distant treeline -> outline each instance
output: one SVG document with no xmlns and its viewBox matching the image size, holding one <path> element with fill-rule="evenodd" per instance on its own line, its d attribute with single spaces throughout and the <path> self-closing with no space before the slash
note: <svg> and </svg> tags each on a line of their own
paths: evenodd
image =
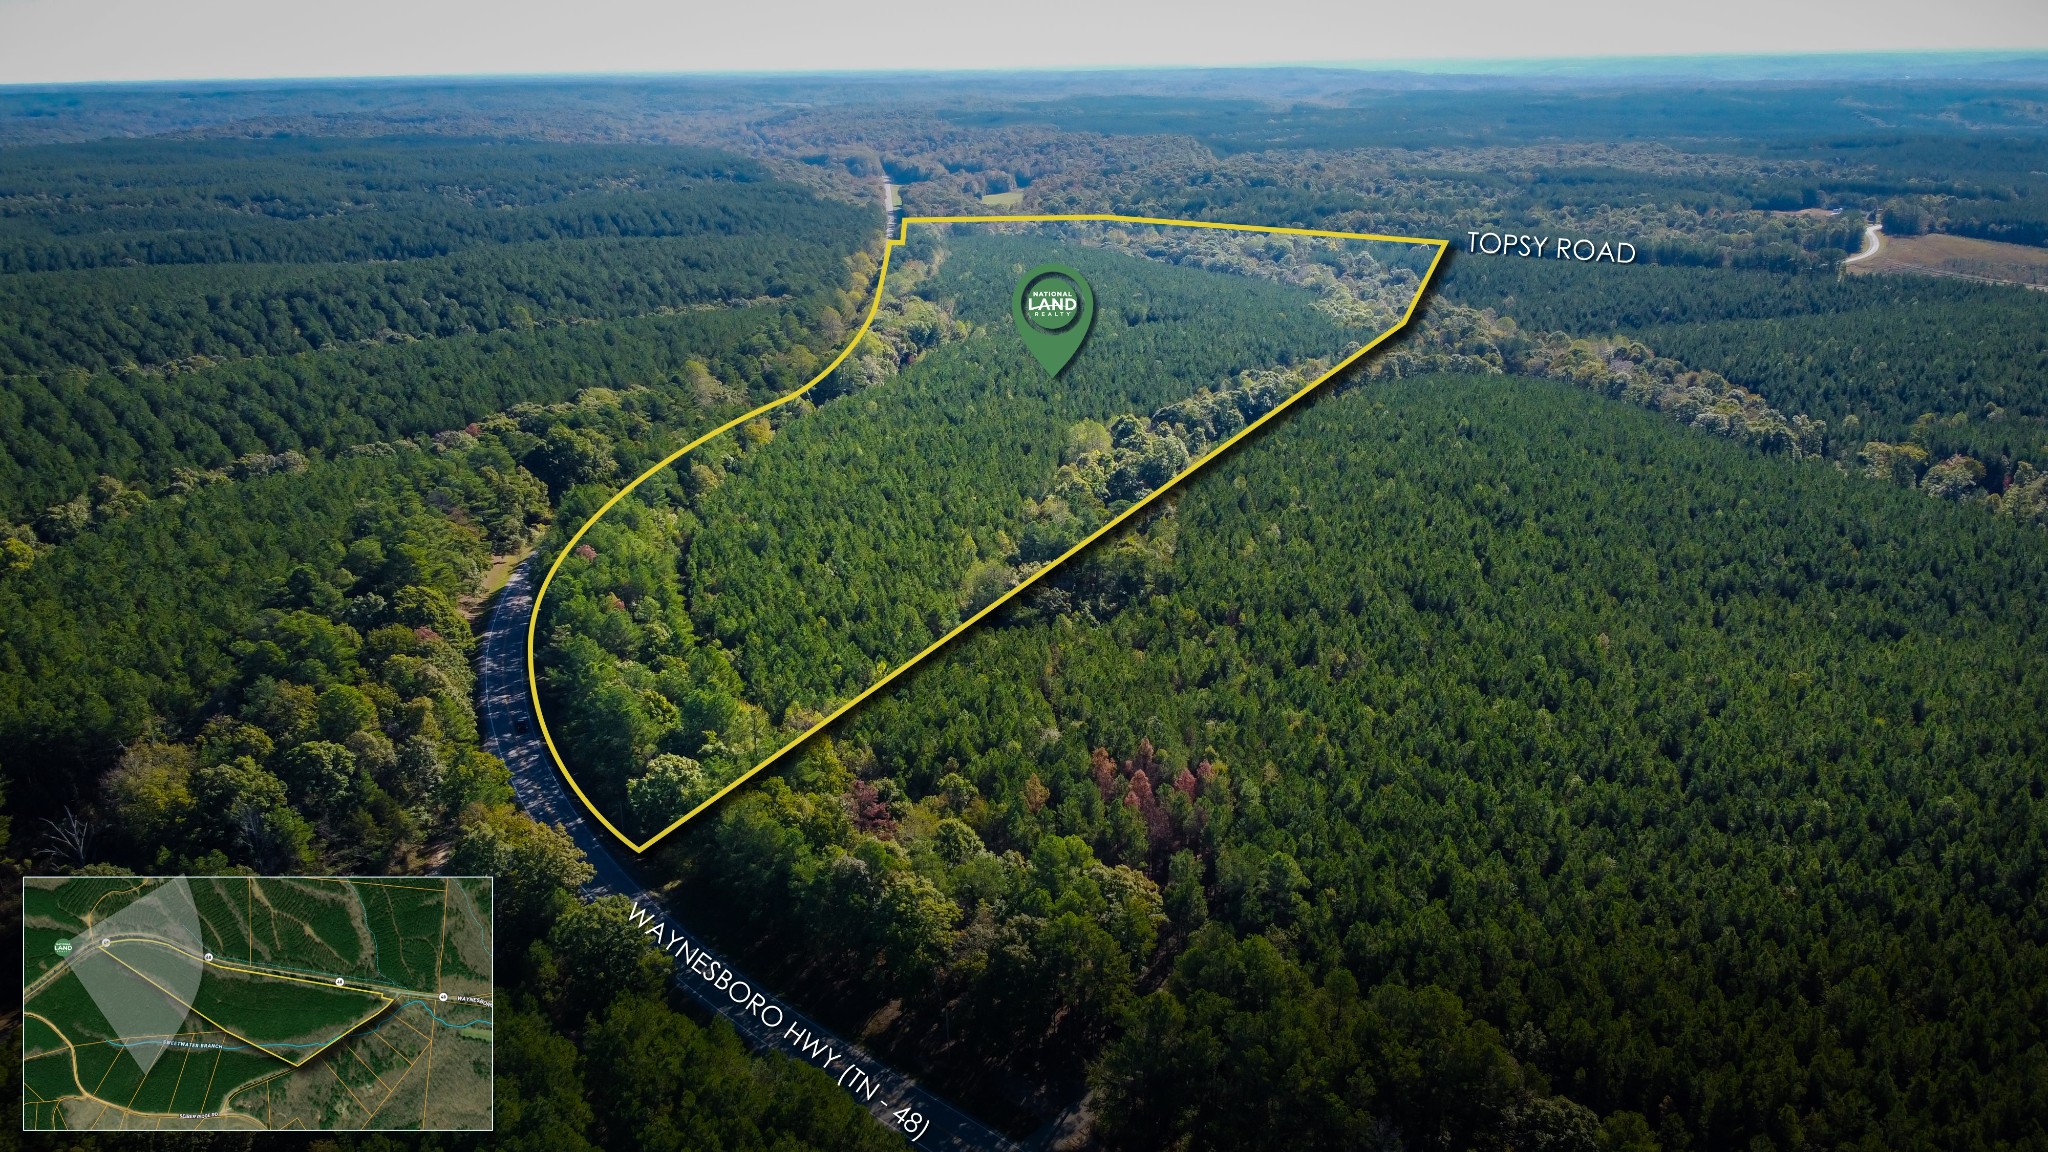
<svg viewBox="0 0 2048 1152">
<path fill-rule="evenodd" d="M 1111 94 L 1013 103 L 1006 107 L 948 111 L 949 120 L 982 127 L 1049 123 L 1067 131 L 1135 135 L 1172 134 L 1194 137 L 1222 152 L 1379 147 L 1425 149 L 1482 146 L 1519 146 L 1542 142 L 1682 139 L 1729 151 L 1775 146 L 1855 146 L 1865 140 L 1896 141 L 1901 135 L 1954 135 L 1960 125 L 2040 136 L 2039 122 L 2017 103 L 1985 100 L 1963 85 L 1819 83 L 1809 86 L 1594 83 L 1536 86 L 1505 79 L 1463 90 L 1359 90 L 1342 103 L 1296 103 L 1277 116 L 1271 103 L 1253 99 Z M 1893 126 L 1874 130 L 1870 116 L 1882 116 Z"/>
<path fill-rule="evenodd" d="M 339 265 L 188 266 L 101 270 L 0 277 L 0 372 L 12 375 L 76 368 L 101 371 L 125 365 L 153 367 L 200 357 L 224 359 L 293 354 L 367 340 L 444 337 L 558 320 L 618 318 L 652 311 L 789 294 L 799 285 L 840 279 L 844 259 L 874 222 L 852 207 L 807 198 L 762 212 L 748 233 L 711 232 L 700 236 L 543 242 L 502 246 L 416 261 Z M 796 228 L 783 235 L 770 222 L 791 218 Z"/>
<path fill-rule="evenodd" d="M 211 471 L 251 454 L 337 450 L 355 443 L 455 428 L 517 403 L 561 401 L 583 388 L 679 382 L 697 388 L 793 371 L 778 357 L 795 339 L 834 340 L 858 305 L 845 261 L 873 235 L 872 214 L 769 179 L 753 162 L 682 148 L 388 141 L 124 142 L 28 149 L 0 157 L 0 260 L 85 269 L 0 275 L 0 516 L 23 521 L 84 492 L 97 476 L 161 486 L 179 469 Z M 726 316 L 721 311 L 771 298 L 786 300 L 772 313 Z"/>
<path fill-rule="evenodd" d="M 708 185 L 769 181 L 759 164 L 732 155 L 691 148 L 488 141 L 287 139 L 237 141 L 149 140 L 15 149 L 0 153 L 0 274 L 148 264 L 390 261 L 440 256 L 480 244 L 758 230 L 759 216 L 731 213 L 743 201 L 704 195 Z M 762 186 L 745 201 L 773 208 L 799 194 Z"/>
</svg>

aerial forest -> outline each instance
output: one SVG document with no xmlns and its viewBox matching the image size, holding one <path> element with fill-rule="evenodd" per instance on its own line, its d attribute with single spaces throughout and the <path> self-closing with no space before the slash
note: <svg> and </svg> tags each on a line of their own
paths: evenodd
<svg viewBox="0 0 2048 1152">
<path fill-rule="evenodd" d="M 996 81 L 771 78 L 0 93 L 0 839 L 13 874 L 445 873 L 496 877 L 496 1130 L 417 1143 L 542 1151 L 898 1149 L 905 1141 L 815 1064 L 748 1043 L 675 987 L 676 971 L 566 828 L 528 814 L 485 698 L 483 637 L 512 575 L 557 571 L 534 628 L 539 718 L 596 808 L 634 839 L 659 833 L 783 746 L 798 745 L 648 850 L 611 853 L 668 915 L 790 1006 L 1018 1140 L 1079 1131 L 1092 1148 L 1546 1151 L 2048 1150 L 2048 297 L 2016 285 L 1842 269 L 1870 231 L 2048 246 L 2039 103 L 1964 85 L 1357 87 L 1307 73 L 1061 97 Z M 885 194 L 905 213 L 1098 212 L 1457 238 L 1476 227 L 1633 239 L 1643 259 L 1625 266 L 1127 228 L 921 227 L 885 248 Z M 1081 270 L 1098 310 L 1081 355 L 1048 378 L 1010 326 L 1016 278 L 1049 259 Z M 1416 317 L 1383 346 L 1220 456 L 1216 448 L 1399 321 L 1432 267 Z M 1018 594 L 843 716 L 824 718 L 1013 590 Z M 618 491 L 687 443 L 732 425 L 609 508 Z M 155 1138 L 77 1131 L 62 1147 L 138 1149 Z M 392 1137 L 336 1132 L 318 1148 L 388 1150 Z"/>
</svg>

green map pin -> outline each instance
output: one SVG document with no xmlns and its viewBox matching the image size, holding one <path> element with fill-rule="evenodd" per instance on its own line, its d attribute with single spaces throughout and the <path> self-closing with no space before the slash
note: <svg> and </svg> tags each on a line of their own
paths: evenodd
<svg viewBox="0 0 2048 1152">
<path fill-rule="evenodd" d="M 1092 291 L 1077 271 L 1063 265 L 1045 264 L 1032 269 L 1019 281 L 1013 294 L 1013 316 L 1026 347 L 1051 376 L 1057 376 L 1080 348 L 1092 323 L 1094 308 Z"/>
</svg>

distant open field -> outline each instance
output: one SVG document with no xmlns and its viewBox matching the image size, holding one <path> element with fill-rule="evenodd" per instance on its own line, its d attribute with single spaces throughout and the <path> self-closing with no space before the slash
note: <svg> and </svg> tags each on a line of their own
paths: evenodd
<svg viewBox="0 0 2048 1152">
<path fill-rule="evenodd" d="M 1883 236 L 1881 251 L 1869 259 L 1846 266 L 1852 274 L 1912 272 L 2048 288 L 2048 249 L 1942 234 L 1917 236 Z"/>
</svg>

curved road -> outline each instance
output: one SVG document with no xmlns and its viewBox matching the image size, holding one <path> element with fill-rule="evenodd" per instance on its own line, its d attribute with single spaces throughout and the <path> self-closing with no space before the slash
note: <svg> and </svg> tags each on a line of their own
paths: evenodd
<svg viewBox="0 0 2048 1152">
<path fill-rule="evenodd" d="M 1882 222 L 1868 225 L 1865 230 L 1863 249 L 1841 262 L 1845 265 L 1861 262 L 1877 255 L 1882 250 Z"/>
<path fill-rule="evenodd" d="M 524 638 L 533 603 L 533 570 L 537 557 L 517 566 L 492 609 L 478 652 L 479 713 L 487 750 L 504 760 L 511 772 L 516 800 L 536 821 L 562 826 L 597 870 L 584 892 L 591 897 L 617 893 L 635 902 L 656 942 L 677 957 L 675 984 L 698 1004 L 729 1021 L 754 1049 L 774 1050 L 823 1068 L 885 1125 L 900 1132 L 918 1148 L 1013 1152 L 1018 1146 L 908 1077 L 837 1037 L 748 980 L 700 942 L 653 893 L 641 885 L 615 852 L 620 846 L 597 829 L 565 789 L 533 727 L 524 666 Z"/>
</svg>

